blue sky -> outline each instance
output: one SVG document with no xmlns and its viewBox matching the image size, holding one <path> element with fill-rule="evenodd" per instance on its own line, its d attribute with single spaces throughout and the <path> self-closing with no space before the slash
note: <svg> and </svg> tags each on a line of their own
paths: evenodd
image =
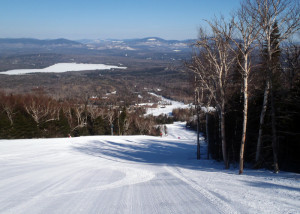
<svg viewBox="0 0 300 214">
<path fill-rule="evenodd" d="M 135 38 L 139 38 L 151 36 L 156 36 L 168 39 L 180 39 L 197 38 L 199 26 L 204 25 L 203 19 L 210 19 L 219 14 L 228 15 L 239 6 L 239 0 L 1 0 L 0 13 L 0 38 L 5 38 L 9 37 L 16 38 L 25 37 L 29 38 L 50 39 L 56 38 L 79 39 L 89 38 L 90 39 L 99 39 L 114 38 L 118 39 Z"/>
</svg>

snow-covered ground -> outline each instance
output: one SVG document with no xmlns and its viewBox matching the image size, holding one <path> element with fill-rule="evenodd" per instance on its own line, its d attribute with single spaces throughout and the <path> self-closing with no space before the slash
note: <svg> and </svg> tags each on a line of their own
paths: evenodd
<svg viewBox="0 0 300 214">
<path fill-rule="evenodd" d="M 168 137 L 136 136 L 98 136 L 71 138 L 18 140 L 0 140 L 0 213 L 93 213 L 164 213 L 300 213 L 300 178 L 298 174 L 282 172 L 275 174 L 265 170 L 255 170 L 245 169 L 244 175 L 238 175 L 238 169 L 223 170 L 223 164 L 210 160 L 205 160 L 205 143 L 201 143 L 202 160 L 196 160 L 196 136 L 194 132 L 185 129 L 184 123 L 176 123 L 168 126 Z"/>
<path fill-rule="evenodd" d="M 281 213 L 300 213 L 300 174 L 282 172 L 275 174 L 265 170 L 257 170 L 245 169 L 243 176 L 238 174 L 238 169 L 223 170 L 223 164 L 212 160 L 205 160 L 206 154 L 206 145 L 201 136 L 201 160 L 196 160 L 196 133 L 185 128 L 185 124 L 179 122 L 167 126 L 168 136 L 159 137 L 143 136 L 96 136 L 73 138 L 10 140 L 0 140 L 0 213 L 73 213 L 135 213 L 164 213 L 268 213 L 272 214 Z M 148 110 L 156 116 L 162 113 L 169 114 L 173 108 L 188 107 L 181 103 L 163 99 L 164 102 L 172 102 L 168 107 Z"/>
<path fill-rule="evenodd" d="M 60 73 L 70 71 L 79 71 L 96 70 L 100 70 L 119 69 L 126 69 L 126 67 L 121 67 L 112 65 L 98 64 L 87 64 L 69 63 L 60 63 L 41 69 L 20 69 L 10 70 L 2 72 L 0 72 L 0 74 L 13 75 L 21 75 L 31 73 Z"/>
<path fill-rule="evenodd" d="M 148 108 L 146 114 L 147 115 L 159 116 L 161 114 L 165 114 L 169 116 L 171 115 L 173 109 L 176 108 L 188 108 L 192 107 L 189 105 L 184 104 L 184 103 L 168 99 L 154 93 L 149 93 L 153 96 L 155 96 L 161 99 L 160 103 L 158 104 L 158 108 Z"/>
</svg>

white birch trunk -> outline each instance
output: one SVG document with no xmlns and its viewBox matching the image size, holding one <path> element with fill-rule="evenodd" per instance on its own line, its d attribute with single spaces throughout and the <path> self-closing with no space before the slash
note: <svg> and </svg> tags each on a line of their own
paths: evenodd
<svg viewBox="0 0 300 214">
<path fill-rule="evenodd" d="M 240 154 L 240 165 L 239 174 L 241 174 L 243 173 L 244 157 L 244 153 L 246 137 L 247 126 L 247 122 L 248 116 L 247 117 L 248 111 L 248 72 L 245 72 L 244 77 L 244 88 L 243 86 L 244 92 L 243 90 L 244 97 L 244 101 L 243 118 L 243 126 L 241 143 Z M 248 71 L 248 65 L 247 58 L 245 58 L 245 62 L 244 67 L 245 65 L 245 71 Z"/>
<path fill-rule="evenodd" d="M 266 80 L 266 85 L 264 93 L 264 97 L 262 109 L 260 116 L 260 120 L 259 131 L 257 143 L 256 154 L 256 160 L 255 158 L 256 164 L 260 159 L 261 146 L 262 138 L 262 134 L 264 122 L 265 115 L 267 110 L 268 98 L 269 94 L 270 84 L 269 79 Z"/>
</svg>

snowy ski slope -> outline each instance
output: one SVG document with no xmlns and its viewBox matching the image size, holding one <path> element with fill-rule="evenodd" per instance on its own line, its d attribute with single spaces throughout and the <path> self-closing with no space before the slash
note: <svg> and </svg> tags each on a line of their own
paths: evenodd
<svg viewBox="0 0 300 214">
<path fill-rule="evenodd" d="M 238 174 L 237 166 L 228 170 L 224 170 L 223 164 L 212 160 L 205 160 L 206 154 L 206 146 L 201 137 L 201 152 L 202 160 L 196 160 L 196 133 L 186 129 L 184 123 L 175 123 L 167 126 L 168 136 L 159 137 L 143 136 L 96 136 L 72 138 L 12 140 L 0 140 L 0 213 L 6 214 L 15 213 L 28 213 L 32 214 L 43 213 L 75 213 L 92 214 L 99 213 L 144 214 L 211 213 L 300 213 L 300 178 L 299 174 L 283 172 L 277 174 L 264 170 L 255 170 L 245 169 L 243 176 Z M 152 109 L 147 113 L 163 113 Z M 164 108 L 164 113 L 169 114 L 172 109 L 169 105 L 169 112 Z M 174 103 L 173 108 L 182 104 Z"/>
<path fill-rule="evenodd" d="M 244 175 L 237 175 L 238 169 L 223 170 L 223 164 L 208 160 L 195 161 L 196 138 L 195 133 L 185 129 L 183 122 L 168 125 L 169 136 L 165 137 L 137 136 L 101 136 L 70 138 L 19 140 L 0 140 L 0 213 L 100 213 L 244 213 L 299 213 L 300 201 L 300 190 L 299 175 L 283 172 L 276 174 L 263 170 L 246 170 Z M 203 142 L 201 150 L 205 153 L 205 146 Z"/>
</svg>

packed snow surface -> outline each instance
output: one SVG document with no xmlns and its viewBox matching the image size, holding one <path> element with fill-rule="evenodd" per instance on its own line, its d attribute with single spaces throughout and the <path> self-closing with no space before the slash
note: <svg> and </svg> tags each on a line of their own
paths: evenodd
<svg viewBox="0 0 300 214">
<path fill-rule="evenodd" d="M 79 71 L 96 70 L 100 70 L 119 69 L 126 69 L 126 67 L 121 67 L 112 65 L 98 64 L 88 64 L 70 63 L 60 63 L 41 69 L 20 69 L 10 70 L 2 72 L 0 72 L 0 74 L 13 75 L 19 75 L 31 73 L 59 73 L 71 71 Z"/>
<path fill-rule="evenodd" d="M 282 172 L 275 174 L 265 170 L 254 170 L 246 169 L 243 175 L 238 175 L 238 169 L 234 167 L 228 170 L 224 169 L 222 163 L 209 160 L 205 160 L 206 152 L 205 143 L 201 141 L 201 152 L 202 160 L 196 160 L 196 133 L 186 129 L 184 123 L 175 123 L 167 126 L 168 136 L 159 137 L 143 136 L 96 136 L 71 138 L 10 140 L 0 140 L 0 213 L 28 213 L 32 214 L 41 213 L 132 213 L 144 213 L 148 214 L 161 213 L 268 213 L 272 214 L 281 213 L 299 213 L 300 203 L 300 178 L 298 174 Z"/>
</svg>

